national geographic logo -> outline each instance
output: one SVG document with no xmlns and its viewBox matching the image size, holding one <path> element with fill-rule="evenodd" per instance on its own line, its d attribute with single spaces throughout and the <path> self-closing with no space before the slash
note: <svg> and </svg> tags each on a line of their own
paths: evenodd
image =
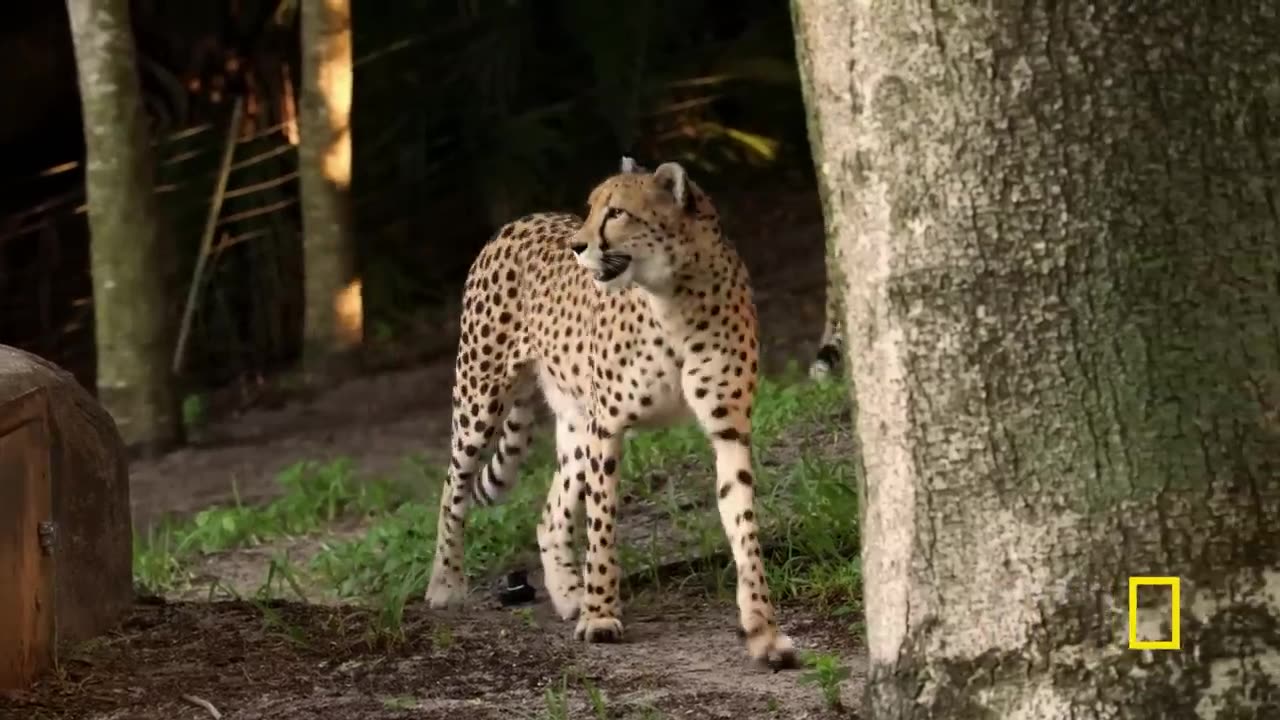
<svg viewBox="0 0 1280 720">
<path fill-rule="evenodd" d="M 1128 599 L 1129 603 L 1128 624 L 1128 648 L 1135 650 L 1181 650 L 1180 625 L 1180 578 L 1161 576 L 1130 576 L 1128 580 Z M 1157 588 L 1168 587 L 1170 594 L 1170 638 L 1166 640 L 1139 640 L 1138 635 L 1138 587 L 1148 586 Z"/>
</svg>

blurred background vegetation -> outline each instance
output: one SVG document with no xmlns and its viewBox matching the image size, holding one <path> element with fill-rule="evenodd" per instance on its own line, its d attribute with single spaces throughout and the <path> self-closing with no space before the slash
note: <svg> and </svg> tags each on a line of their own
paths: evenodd
<svg viewBox="0 0 1280 720">
<path fill-rule="evenodd" d="M 629 152 L 645 162 L 673 159 L 686 163 L 708 189 L 813 182 L 787 0 L 630 0 L 411 0 L 404 2 L 355 2 L 354 198 L 368 344 L 412 345 L 451 311 L 459 283 L 475 251 L 503 221 L 536 209 L 580 209 L 588 188 Z M 163 223 L 181 252 L 176 284 L 188 285 L 226 141 L 231 104 L 240 97 L 245 108 L 217 237 L 187 352 L 186 382 L 197 389 L 288 368 L 298 356 L 302 310 L 293 99 L 300 84 L 297 15 L 293 0 L 132 0 L 131 9 L 148 116 L 155 131 Z M 0 12 L 0 88 L 19 110 L 0 120 L 0 140 L 9 159 L 0 172 L 0 342 L 35 351 L 71 370 L 88 388 L 94 385 L 92 317 L 80 159 L 83 155 L 74 65 L 64 4 L 11 0 Z"/>
</svg>

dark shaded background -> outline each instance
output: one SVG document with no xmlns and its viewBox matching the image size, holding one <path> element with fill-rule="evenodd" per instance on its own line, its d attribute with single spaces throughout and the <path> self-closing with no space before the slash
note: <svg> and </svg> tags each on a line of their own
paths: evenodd
<svg viewBox="0 0 1280 720">
<path fill-rule="evenodd" d="M 396 3 L 354 1 L 357 64 L 354 107 L 356 219 L 371 363 L 402 364 L 427 345 L 456 301 L 457 289 L 473 254 L 501 222 L 533 209 L 579 209 L 588 188 L 628 151 L 646 162 L 680 159 L 712 193 L 756 193 L 776 185 L 813 187 L 786 0 L 602 2 L 598 0 L 424 0 Z M 226 201 L 218 238 L 231 243 L 214 257 L 196 319 L 184 381 L 190 390 L 220 386 L 288 368 L 297 358 L 301 316 L 300 249 L 294 152 L 288 141 L 287 75 L 298 88 L 297 16 L 281 24 L 275 0 L 133 0 L 132 8 L 146 112 L 154 130 L 163 226 L 183 256 L 177 286 L 187 287 L 209 205 L 232 99 L 244 96 L 247 107 L 230 188 L 249 188 Z M 0 6 L 0 89 L 12 110 L 0 115 L 0 189 L 0 342 L 31 350 L 66 367 L 92 389 L 94 361 L 86 218 L 83 209 L 82 142 L 74 61 L 64 3 L 12 0 Z"/>
</svg>

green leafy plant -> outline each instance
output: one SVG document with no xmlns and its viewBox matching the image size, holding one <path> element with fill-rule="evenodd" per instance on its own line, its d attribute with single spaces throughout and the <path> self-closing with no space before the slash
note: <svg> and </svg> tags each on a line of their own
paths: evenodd
<svg viewBox="0 0 1280 720">
<path fill-rule="evenodd" d="M 840 695 L 840 684 L 850 676 L 851 670 L 840 662 L 839 657 L 829 653 L 809 653 L 804 656 L 804 662 L 807 668 L 800 678 L 801 682 L 808 684 L 815 684 L 820 688 L 824 701 L 829 708 L 838 709 L 842 707 L 842 703 Z"/>
<path fill-rule="evenodd" d="M 182 403 L 182 413 L 183 423 L 189 432 L 195 432 L 203 429 L 208 420 L 208 412 L 207 401 L 204 395 L 199 393 L 193 393 L 185 396 Z"/>
<path fill-rule="evenodd" d="M 568 678 L 567 674 L 561 677 L 558 686 L 548 687 L 544 692 L 544 708 L 543 719 L 548 720 L 569 720 Z"/>
<path fill-rule="evenodd" d="M 608 720 L 609 716 L 608 707 L 603 692 L 588 678 L 582 676 L 581 681 L 588 698 L 589 703 L 595 716 L 596 720 Z"/>
</svg>

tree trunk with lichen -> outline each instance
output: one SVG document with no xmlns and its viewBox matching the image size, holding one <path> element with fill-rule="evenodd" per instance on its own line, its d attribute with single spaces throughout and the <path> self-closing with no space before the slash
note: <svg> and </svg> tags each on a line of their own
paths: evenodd
<svg viewBox="0 0 1280 720">
<path fill-rule="evenodd" d="M 180 417 L 170 363 L 175 326 L 171 310 L 179 304 L 172 295 L 175 268 L 173 244 L 162 236 L 154 187 L 154 168 L 147 122 L 143 109 L 127 0 L 67 0 L 78 73 L 86 148 L 86 188 L 91 245 L 98 399 L 112 415 L 126 444 L 144 452 L 160 451 L 181 441 Z"/>
<path fill-rule="evenodd" d="M 863 461 L 865 599 L 870 665 L 866 707 L 869 718 L 1076 718 L 1280 718 L 1280 42 L 1280 13 L 1271 1 L 1248 0 L 1226 7 L 1190 2 L 935 3 L 793 0 L 793 16 L 829 230 L 843 251 L 849 360 Z M 1129 649 L 1129 576 L 1178 576 L 1180 651 Z M 1139 641 L 1162 640 L 1171 635 L 1171 592 L 1143 587 L 1135 620 Z"/>
<path fill-rule="evenodd" d="M 299 106 L 299 175 L 303 231 L 305 304 L 303 338 L 303 363 L 305 371 L 323 376 L 340 371 L 349 364 L 363 340 L 362 292 L 356 269 L 356 256 L 351 221 L 350 189 L 352 164 L 351 115 L 353 76 L 350 0 L 301 0 L 300 13 L 303 78 Z"/>
</svg>

